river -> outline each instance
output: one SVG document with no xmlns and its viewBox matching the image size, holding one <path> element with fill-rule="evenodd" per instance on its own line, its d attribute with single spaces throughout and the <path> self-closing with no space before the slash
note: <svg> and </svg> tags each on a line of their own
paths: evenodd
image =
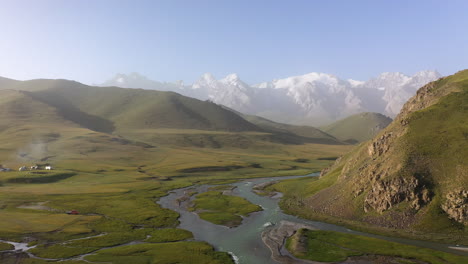
<svg viewBox="0 0 468 264">
<path fill-rule="evenodd" d="M 271 259 L 271 252 L 262 241 L 261 234 L 270 223 L 275 224 L 283 220 L 304 224 L 311 225 L 320 230 L 327 230 L 369 236 L 391 241 L 417 246 L 429 248 L 461 255 L 468 256 L 468 252 L 465 252 L 451 248 L 456 246 L 430 242 L 383 236 L 354 231 L 344 227 L 321 222 L 307 220 L 283 213 L 278 204 L 279 199 L 264 196 L 260 196 L 254 193 L 252 189 L 255 185 L 272 181 L 302 177 L 316 177 L 317 173 L 305 176 L 293 176 L 268 178 L 250 179 L 231 184 L 236 187 L 233 191 L 233 194 L 244 198 L 253 203 L 261 206 L 263 211 L 253 213 L 244 219 L 241 226 L 233 228 L 213 224 L 199 218 L 197 214 L 184 209 L 184 206 L 180 206 L 177 200 L 185 195 L 184 192 L 189 189 L 194 189 L 199 192 L 205 192 L 210 186 L 204 185 L 179 189 L 172 191 L 168 196 L 162 197 L 158 203 L 163 207 L 176 211 L 180 214 L 180 223 L 179 227 L 191 231 L 194 235 L 194 239 L 208 242 L 218 250 L 229 252 L 239 264 L 249 264 L 253 263 L 262 264 L 277 263 Z"/>
</svg>

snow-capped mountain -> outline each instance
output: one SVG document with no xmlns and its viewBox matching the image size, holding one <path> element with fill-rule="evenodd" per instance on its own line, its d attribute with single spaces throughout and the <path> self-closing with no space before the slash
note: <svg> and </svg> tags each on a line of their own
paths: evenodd
<svg viewBox="0 0 468 264">
<path fill-rule="evenodd" d="M 122 74 L 118 73 L 113 78 L 106 81 L 99 86 L 115 86 L 125 88 L 138 88 L 151 90 L 170 91 L 176 91 L 184 89 L 184 85 L 182 81 L 178 81 L 173 83 L 164 82 L 164 83 L 148 79 L 148 78 L 138 73 Z"/>
<path fill-rule="evenodd" d="M 279 122 L 314 125 L 322 125 L 361 112 L 377 112 L 392 117 L 396 115 L 407 100 L 416 93 L 417 89 L 429 82 L 441 77 L 437 71 L 421 71 L 412 76 L 393 72 L 382 73 L 377 77 L 367 81 L 362 81 L 350 79 L 344 80 L 330 74 L 322 73 L 312 73 L 275 80 L 254 85 L 249 85 L 242 81 L 237 74 L 231 74 L 221 79 L 217 80 L 212 74 L 206 73 L 191 85 L 185 85 L 181 82 L 173 83 L 163 83 L 151 80 L 141 75 L 134 73 L 127 75 L 121 73 L 101 85 L 104 86 L 117 86 L 127 88 L 139 88 L 172 91 L 203 100 L 210 100 L 242 112 L 261 116 Z"/>
<path fill-rule="evenodd" d="M 408 76 L 404 74 L 396 72 L 386 72 L 379 75 L 378 77 L 354 86 L 354 91 L 356 95 L 362 99 L 363 105 L 364 108 L 370 111 L 384 114 L 393 118 L 397 115 L 405 102 L 416 93 L 419 88 L 431 81 L 436 80 L 442 76 L 437 71 L 421 71 L 412 76 Z"/>
<path fill-rule="evenodd" d="M 313 120 L 317 123 L 332 121 L 342 118 L 345 115 L 349 115 L 364 111 L 360 105 L 360 99 L 355 96 L 350 88 L 350 83 L 342 80 L 333 75 L 322 73 L 311 73 L 301 76 L 295 76 L 283 79 L 275 80 L 269 83 L 265 83 L 258 85 L 254 85 L 255 88 L 261 86 L 267 89 L 285 90 L 285 96 L 291 98 L 294 104 L 300 107 L 301 111 L 298 113 L 294 113 L 294 115 L 300 114 L 300 116 L 304 117 L 308 120 Z"/>
<path fill-rule="evenodd" d="M 208 73 L 203 75 L 200 79 L 191 85 L 191 87 L 187 87 L 186 90 L 191 90 L 193 97 L 201 99 L 208 99 L 216 103 L 221 104 L 236 109 L 248 109 L 252 104 L 251 100 L 253 96 L 252 88 L 241 80 L 236 74 L 231 74 L 220 80 L 216 80 L 213 75 Z M 190 92 L 186 92 L 188 95 Z"/>
</svg>

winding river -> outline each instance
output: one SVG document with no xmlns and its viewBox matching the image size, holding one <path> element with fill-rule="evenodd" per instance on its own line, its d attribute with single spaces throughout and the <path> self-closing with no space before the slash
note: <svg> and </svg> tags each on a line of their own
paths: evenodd
<svg viewBox="0 0 468 264">
<path fill-rule="evenodd" d="M 422 241 L 376 235 L 351 230 L 341 226 L 320 222 L 307 220 L 283 213 L 279 207 L 277 198 L 266 197 L 255 194 L 252 189 L 255 185 L 278 180 L 289 179 L 303 177 L 314 177 L 318 174 L 312 174 L 310 175 L 252 179 L 241 181 L 232 185 L 236 187 L 233 192 L 233 194 L 244 198 L 255 204 L 260 205 L 263 209 L 263 211 L 253 213 L 244 219 L 241 226 L 233 228 L 213 224 L 199 218 L 197 214 L 186 210 L 184 206 L 180 206 L 178 199 L 184 197 L 186 189 L 194 189 L 199 192 L 205 192 L 210 186 L 204 185 L 179 189 L 173 191 L 167 196 L 160 199 L 159 203 L 162 207 L 177 211 L 180 215 L 180 223 L 179 227 L 191 231 L 194 235 L 195 239 L 207 242 L 214 246 L 217 250 L 229 252 L 238 264 L 247 264 L 256 263 L 260 264 L 277 263 L 271 259 L 271 252 L 261 239 L 261 233 L 268 227 L 270 223 L 274 224 L 284 220 L 292 222 L 310 225 L 318 229 L 334 231 L 368 236 L 396 242 L 439 250 L 456 254 L 468 256 L 468 252 L 464 252 L 453 248 L 456 245 L 451 245 Z"/>
</svg>

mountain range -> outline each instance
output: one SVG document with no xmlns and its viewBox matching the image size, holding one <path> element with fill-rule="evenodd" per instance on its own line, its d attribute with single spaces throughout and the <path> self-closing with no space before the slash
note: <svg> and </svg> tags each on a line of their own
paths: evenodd
<svg viewBox="0 0 468 264">
<path fill-rule="evenodd" d="M 137 88 L 177 92 L 183 95 L 203 100 L 208 100 L 228 107 L 243 113 L 254 115 L 270 119 L 277 122 L 301 125 L 310 125 L 315 126 L 328 124 L 351 115 L 363 112 L 376 112 L 392 118 L 396 116 L 405 102 L 422 86 L 441 77 L 437 71 L 422 71 L 410 76 L 396 72 L 387 72 L 367 81 L 359 81 L 351 79 L 345 80 L 331 74 L 321 73 L 312 73 L 250 85 L 240 79 L 237 74 L 230 74 L 219 80 L 209 73 L 203 75 L 191 85 L 186 85 L 181 81 L 173 83 L 165 83 L 151 80 L 137 73 L 127 74 L 118 74 L 113 78 L 99 85 L 101 86 L 116 86 L 126 88 Z"/>
</svg>

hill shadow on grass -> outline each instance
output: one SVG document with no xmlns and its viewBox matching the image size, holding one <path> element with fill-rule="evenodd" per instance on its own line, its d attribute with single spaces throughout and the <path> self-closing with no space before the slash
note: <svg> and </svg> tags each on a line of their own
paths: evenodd
<svg viewBox="0 0 468 264">
<path fill-rule="evenodd" d="M 97 132 L 111 133 L 115 130 L 115 126 L 113 122 L 109 120 L 83 112 L 81 110 L 74 106 L 72 102 L 62 96 L 56 94 L 45 92 L 31 93 L 33 92 L 25 92 L 29 95 L 35 99 L 54 107 L 59 111 L 57 112 L 66 119 L 75 123 L 81 126 Z"/>
</svg>

